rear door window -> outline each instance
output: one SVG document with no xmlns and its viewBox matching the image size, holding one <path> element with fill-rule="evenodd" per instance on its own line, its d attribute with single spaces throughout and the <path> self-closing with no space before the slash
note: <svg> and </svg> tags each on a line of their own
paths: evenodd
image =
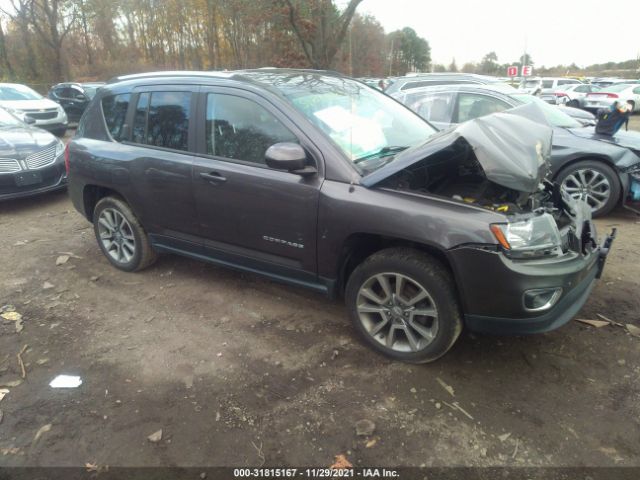
<svg viewBox="0 0 640 480">
<path fill-rule="evenodd" d="M 125 140 L 125 129 L 124 129 L 127 112 L 130 100 L 130 94 L 122 94 L 118 95 L 113 95 L 102 98 L 102 108 L 105 121 L 108 130 L 113 139 L 119 142 Z"/>
<path fill-rule="evenodd" d="M 511 108 L 511 106 L 505 102 L 496 98 L 487 95 L 483 95 L 467 93 L 462 93 L 459 95 L 458 116 L 458 123 L 460 123 Z"/>
<path fill-rule="evenodd" d="M 404 104 L 423 118 L 431 122 L 440 122 L 447 123 L 451 122 L 453 110 L 455 94 L 452 93 L 438 92 L 439 93 L 408 95 Z"/>
<path fill-rule="evenodd" d="M 132 141 L 136 143 L 176 150 L 188 151 L 188 140 L 189 124 L 191 113 L 191 92 L 180 91 L 176 92 L 165 92 L 155 91 L 142 93 L 139 95 L 134 118 Z"/>
</svg>

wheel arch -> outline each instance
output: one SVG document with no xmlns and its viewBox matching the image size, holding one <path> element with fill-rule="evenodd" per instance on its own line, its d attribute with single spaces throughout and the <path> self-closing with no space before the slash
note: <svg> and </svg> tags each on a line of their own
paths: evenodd
<svg viewBox="0 0 640 480">
<path fill-rule="evenodd" d="M 365 259 L 377 252 L 389 248 L 411 248 L 428 254 L 441 263 L 451 274 L 458 290 L 458 284 L 454 268 L 448 257 L 446 250 L 436 245 L 432 244 L 399 237 L 388 236 L 364 232 L 353 233 L 345 239 L 342 246 L 338 264 L 337 287 L 336 292 L 341 296 L 343 296 L 348 279 L 357 266 L 362 263 Z"/>
<path fill-rule="evenodd" d="M 97 203 L 103 198 L 109 196 L 113 196 L 119 198 L 125 202 L 133 209 L 131 205 L 121 193 L 111 188 L 93 184 L 88 184 L 83 187 L 83 193 L 82 191 L 84 215 L 91 223 L 93 220 L 93 214 Z"/>
<path fill-rule="evenodd" d="M 602 154 L 594 153 L 581 153 L 574 156 L 568 158 L 559 163 L 557 168 L 553 175 L 552 179 L 554 180 L 558 177 L 559 173 L 567 167 L 576 163 L 583 161 L 602 161 L 610 167 L 616 170 L 615 164 L 610 157 Z"/>
</svg>

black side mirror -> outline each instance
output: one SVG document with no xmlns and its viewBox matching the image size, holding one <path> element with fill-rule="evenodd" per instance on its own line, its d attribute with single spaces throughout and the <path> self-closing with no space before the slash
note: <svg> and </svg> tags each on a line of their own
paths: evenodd
<svg viewBox="0 0 640 480">
<path fill-rule="evenodd" d="M 27 115 L 24 115 L 23 120 L 27 125 L 32 125 L 36 123 L 36 119 Z"/>
<path fill-rule="evenodd" d="M 279 170 L 284 170 L 304 176 L 317 173 L 317 170 L 313 167 L 306 165 L 307 161 L 307 153 L 299 144 L 286 142 L 282 142 L 273 145 L 268 148 L 265 154 L 265 160 L 268 167 Z"/>
</svg>

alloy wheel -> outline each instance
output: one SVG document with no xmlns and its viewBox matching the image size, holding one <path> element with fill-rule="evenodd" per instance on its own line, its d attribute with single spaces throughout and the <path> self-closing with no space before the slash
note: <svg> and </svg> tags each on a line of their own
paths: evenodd
<svg viewBox="0 0 640 480">
<path fill-rule="evenodd" d="M 100 214 L 98 221 L 98 231 L 100 240 L 104 249 L 112 259 L 119 263 L 129 263 L 134 256 L 136 251 L 136 245 L 135 238 L 131 226 L 122 213 L 115 209 L 111 208 L 105 208 Z"/>
<path fill-rule="evenodd" d="M 572 197 L 576 199 L 585 199 L 593 211 L 599 210 L 606 205 L 611 194 L 611 186 L 606 176 L 598 170 L 587 168 L 577 170 L 568 175 L 563 181 L 562 186 L 567 193 Z"/>
<path fill-rule="evenodd" d="M 385 347 L 398 352 L 417 352 L 422 350 L 432 343 L 438 333 L 438 312 L 434 301 L 426 289 L 413 279 L 403 274 L 390 272 L 375 275 L 366 280 L 359 289 L 357 297 L 357 310 L 359 319 L 367 333 L 374 339 Z"/>
</svg>

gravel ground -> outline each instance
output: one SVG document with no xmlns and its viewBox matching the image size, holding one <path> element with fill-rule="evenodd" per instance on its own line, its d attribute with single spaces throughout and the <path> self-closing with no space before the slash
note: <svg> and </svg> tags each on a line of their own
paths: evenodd
<svg viewBox="0 0 640 480">
<path fill-rule="evenodd" d="M 619 326 L 594 327 L 575 321 L 552 333 L 526 337 L 475 336 L 465 333 L 447 356 L 432 365 L 411 366 L 384 359 L 363 346 L 348 322 L 343 305 L 306 291 L 174 256 L 163 256 L 154 267 L 133 275 L 113 269 L 99 251 L 90 225 L 74 210 L 64 192 L 0 205 L 0 248 L 1 252 L 0 305 L 12 304 L 23 317 L 23 330 L 17 334 L 15 322 L 0 322 L 0 386 L 9 384 L 9 393 L 0 402 L 0 465 L 33 466 L 98 464 L 111 466 L 330 465 L 337 454 L 344 454 L 354 465 L 581 466 L 640 466 L 640 340 Z M 617 226 L 619 234 L 604 274 L 578 318 L 598 319 L 598 313 L 622 324 L 640 325 L 640 217 L 620 209 L 597 223 L 600 233 Z M 80 375 L 83 382 L 78 389 L 54 390 L 47 383 L 62 373 Z M 363 418 L 375 422 L 375 430 L 369 437 L 356 436 L 355 423 Z M 163 438 L 154 443 L 146 438 L 161 429 Z M 20 354 L 27 376 L 21 382 Z M 55 265 L 61 254 L 70 257 L 63 264 Z"/>
</svg>

